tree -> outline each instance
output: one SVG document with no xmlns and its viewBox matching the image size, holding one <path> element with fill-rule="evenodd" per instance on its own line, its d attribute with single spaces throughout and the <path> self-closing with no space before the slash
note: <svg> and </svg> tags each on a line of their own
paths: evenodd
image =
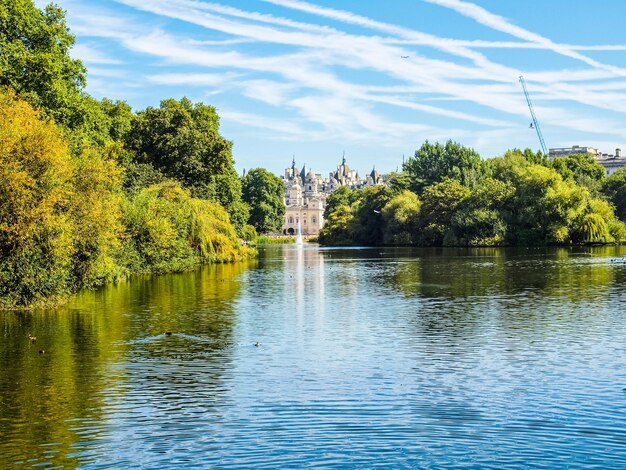
<svg viewBox="0 0 626 470">
<path fill-rule="evenodd" d="M 162 101 L 159 108 L 150 107 L 138 114 L 125 140 L 129 149 L 135 152 L 138 163 L 151 164 L 167 177 L 180 181 L 184 187 L 190 189 L 194 197 L 217 201 L 226 208 L 234 224 L 240 233 L 248 218 L 247 207 L 242 201 L 241 182 L 235 170 L 231 152 L 232 143 L 219 135 L 219 119 L 215 108 L 199 103 L 194 104 L 186 98 L 179 100 L 170 99 Z"/>
<path fill-rule="evenodd" d="M 626 169 L 621 169 L 606 178 L 603 183 L 601 189 L 602 192 L 609 201 L 614 205 L 616 214 L 619 219 L 626 222 Z"/>
<path fill-rule="evenodd" d="M 383 240 L 385 245 L 409 245 L 414 244 L 417 230 L 417 224 L 421 202 L 416 194 L 408 190 L 404 190 L 392 198 L 383 208 L 382 213 L 384 224 L 384 233 Z"/>
<path fill-rule="evenodd" d="M 356 209 L 356 242 L 368 246 L 375 246 L 383 244 L 383 225 L 382 211 L 386 204 L 392 199 L 393 195 L 392 191 L 385 186 L 369 186 L 362 190 L 360 199 L 354 204 Z"/>
<path fill-rule="evenodd" d="M 549 166 L 548 155 L 542 153 L 540 150 L 535 153 L 529 148 L 522 150 L 515 148 L 514 149 L 505 151 L 504 157 L 511 156 L 516 156 L 520 157 L 524 159 L 529 163 L 534 164 L 539 164 L 545 166 Z"/>
<path fill-rule="evenodd" d="M 597 162 L 593 155 L 586 153 L 569 155 L 565 157 L 559 157 L 552 160 L 548 166 L 556 170 L 565 179 L 571 178 L 579 185 L 586 187 L 594 195 L 600 194 L 602 183 L 606 176 L 606 172 L 603 166 Z"/>
<path fill-rule="evenodd" d="M 446 240 L 447 244 L 477 246 L 491 246 L 505 244 L 507 235 L 508 227 L 506 220 L 510 218 L 513 197 L 515 193 L 515 189 L 511 184 L 491 178 L 486 178 L 471 194 L 469 198 L 465 200 L 457 212 L 452 216 L 450 237 Z"/>
<path fill-rule="evenodd" d="M 0 5 L 0 85 L 11 87 L 34 106 L 43 109 L 59 123 L 71 128 L 78 127 L 84 117 L 80 111 L 82 91 L 86 84 L 86 70 L 81 62 L 70 57 L 69 52 L 74 43 L 75 39 L 66 26 L 64 11 L 51 3 L 43 11 L 38 9 L 31 0 L 1 0 Z"/>
<path fill-rule="evenodd" d="M 260 233 L 277 232 L 281 230 L 283 225 L 285 212 L 284 195 L 284 186 L 282 180 L 278 177 L 264 169 L 260 168 L 256 168 L 249 171 L 243 179 L 242 187 L 243 199 L 250 207 L 250 214 L 248 222 Z"/>
<path fill-rule="evenodd" d="M 446 178 L 455 180 L 468 187 L 472 187 L 481 179 L 484 172 L 480 155 L 473 150 L 451 141 L 446 142 L 445 146 L 438 143 L 433 145 L 427 141 L 415 152 L 415 156 L 408 159 L 402 169 L 409 174 L 411 179 L 411 189 L 421 196 L 425 188 L 441 181 Z"/>
<path fill-rule="evenodd" d="M 324 214 L 324 218 L 327 220 L 332 212 L 341 205 L 353 206 L 352 205 L 363 197 L 363 190 L 359 189 L 352 189 L 347 186 L 340 186 L 327 197 Z"/>
<path fill-rule="evenodd" d="M 530 165 L 523 167 L 517 167 L 509 174 L 511 183 L 516 189 L 510 223 L 511 230 L 509 232 L 515 244 L 528 245 L 563 243 L 570 239 L 572 225 L 578 216 L 584 212 L 589 198 L 589 193 L 587 189 L 576 185 L 573 180 L 563 180 L 562 176 L 553 169 L 538 165 Z"/>
<path fill-rule="evenodd" d="M 38 113 L 24 101 L 17 100 L 11 92 L 0 95 L 0 306 L 9 307 L 40 301 L 46 298 L 60 296 L 68 292 L 71 262 L 74 251 L 72 239 L 72 221 L 65 210 L 71 198 L 73 174 L 74 170 L 67 145 L 61 133 L 53 123 L 39 119 Z"/>
<path fill-rule="evenodd" d="M 451 227 L 452 218 L 460 206 L 470 195 L 470 189 L 453 179 L 445 178 L 440 182 L 426 188 L 422 196 L 422 205 L 419 220 L 419 243 L 428 246 L 439 246 L 443 244 L 444 237 Z"/>
<path fill-rule="evenodd" d="M 125 256 L 131 270 L 135 272 L 167 272 L 187 270 L 203 262 L 223 262 L 239 260 L 248 256 L 252 253 L 247 247 L 243 247 L 223 207 L 213 202 L 194 198 L 175 181 L 167 181 L 142 190 L 125 205 L 124 214 L 128 243 Z"/>
<path fill-rule="evenodd" d="M 123 170 L 114 159 L 103 153 L 101 149 L 89 149 L 83 151 L 74 161 L 73 193 L 70 208 L 70 213 L 74 221 L 73 240 L 75 251 L 73 261 L 73 279 L 72 292 L 84 287 L 93 287 L 105 284 L 126 274 L 124 268 L 118 265 L 118 254 L 121 249 L 124 230 L 122 222 L 122 188 Z"/>
<path fill-rule="evenodd" d="M 355 215 L 353 209 L 347 205 L 342 204 L 335 207 L 328 217 L 318 236 L 318 240 L 320 244 L 326 245 L 347 246 L 355 243 L 356 226 Z"/>
<path fill-rule="evenodd" d="M 384 176 L 384 180 L 394 193 L 399 194 L 406 190 L 409 190 L 411 186 L 411 178 L 409 174 L 404 171 L 399 172 L 391 172 Z"/>
</svg>

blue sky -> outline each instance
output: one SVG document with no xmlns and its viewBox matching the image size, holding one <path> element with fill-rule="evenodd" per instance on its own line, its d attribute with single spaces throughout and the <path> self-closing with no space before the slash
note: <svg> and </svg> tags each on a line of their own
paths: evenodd
<svg viewBox="0 0 626 470">
<path fill-rule="evenodd" d="M 77 39 L 72 55 L 83 60 L 89 70 L 87 91 L 97 98 L 125 99 L 136 110 L 158 105 L 163 98 L 185 96 L 215 106 L 221 117 L 221 133 L 234 142 L 234 155 L 238 170 L 261 166 L 280 174 L 295 154 L 296 160 L 325 175 L 336 166 L 345 150 L 347 161 L 363 175 L 374 165 L 386 172 L 401 166 L 402 155 L 411 155 L 425 141 L 453 140 L 476 149 L 484 158 L 502 154 L 507 148 L 540 148 L 517 76 L 524 75 L 548 147 L 593 145 L 608 153 L 626 145 L 626 4 L 623 0 L 581 1 L 418 0 L 368 1 L 233 0 L 216 3 L 205 0 L 58 0 Z"/>
</svg>

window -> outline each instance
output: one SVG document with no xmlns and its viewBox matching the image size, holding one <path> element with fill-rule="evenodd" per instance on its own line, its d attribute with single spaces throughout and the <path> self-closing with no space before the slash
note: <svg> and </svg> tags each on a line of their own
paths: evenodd
<svg viewBox="0 0 626 470">
<path fill-rule="evenodd" d="M 312 221 L 313 224 L 316 223 L 316 218 L 314 217 L 313 216 Z"/>
<path fill-rule="evenodd" d="M 306 219 L 304 219 L 303 222 L 304 225 L 308 224 L 307 223 Z"/>
<path fill-rule="evenodd" d="M 311 190 L 312 188 L 312 187 L 310 184 L 308 189 Z"/>
<path fill-rule="evenodd" d="M 293 224 L 293 217 L 289 217 L 289 224 Z"/>
</svg>

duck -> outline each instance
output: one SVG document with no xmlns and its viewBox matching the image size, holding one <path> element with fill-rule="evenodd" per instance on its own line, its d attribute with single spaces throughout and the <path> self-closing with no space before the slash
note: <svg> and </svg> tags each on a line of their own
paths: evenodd
<svg viewBox="0 0 626 470">
<path fill-rule="evenodd" d="M 171 331 L 167 331 L 163 334 L 166 336 L 172 336 L 173 333 Z"/>
<path fill-rule="evenodd" d="M 44 354 L 45 352 L 45 350 L 44 349 L 40 349 L 39 352 L 39 354 Z"/>
<path fill-rule="evenodd" d="M 253 345 L 256 347 L 260 347 L 261 345 L 262 344 L 258 341 Z"/>
<path fill-rule="evenodd" d="M 37 337 L 33 336 L 30 334 L 29 333 L 28 338 L 30 342 L 35 342 L 37 339 Z"/>
</svg>

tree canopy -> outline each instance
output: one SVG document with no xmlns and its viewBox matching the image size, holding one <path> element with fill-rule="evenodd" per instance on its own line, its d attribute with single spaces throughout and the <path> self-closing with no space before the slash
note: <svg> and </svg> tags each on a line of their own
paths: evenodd
<svg viewBox="0 0 626 470">
<path fill-rule="evenodd" d="M 280 232 L 284 223 L 285 206 L 283 198 L 284 192 L 284 186 L 282 180 L 278 177 L 266 170 L 261 168 L 257 168 L 249 171 L 243 179 L 242 191 L 244 200 L 250 208 L 250 213 L 248 223 L 252 225 L 258 233 Z"/>
<path fill-rule="evenodd" d="M 411 191 L 401 191 L 401 186 L 391 190 L 391 197 L 380 199 L 366 190 L 350 193 L 347 189 L 332 195 L 327 206 L 329 226 L 323 229 L 319 242 L 327 244 L 351 243 L 434 246 L 448 245 L 461 246 L 540 245 L 578 243 L 609 243 L 626 240 L 626 225 L 616 217 L 612 203 L 621 217 L 626 211 L 626 174 L 623 170 L 608 178 L 604 177 L 604 168 L 587 154 L 549 160 L 543 154 L 530 151 L 510 150 L 500 157 L 483 161 L 472 151 L 450 142 L 444 146 L 426 142 L 404 166 L 411 179 Z M 374 201 L 381 208 L 382 220 L 376 218 L 379 209 L 372 210 Z"/>
<path fill-rule="evenodd" d="M 231 151 L 233 144 L 219 134 L 219 118 L 214 107 L 199 103 L 192 103 L 187 97 L 180 100 L 171 99 L 163 100 L 158 108 L 150 107 L 138 113 L 126 138 L 126 144 L 129 150 L 133 151 L 137 162 L 152 165 L 166 177 L 180 181 L 195 197 L 213 200 L 223 205 L 229 213 L 233 224 L 241 231 L 248 218 L 247 208 L 242 199 L 241 182 L 235 170 Z"/>
<path fill-rule="evenodd" d="M 425 188 L 441 181 L 445 178 L 455 180 L 468 187 L 474 186 L 481 178 L 484 172 L 480 155 L 473 150 L 449 140 L 445 145 L 439 143 L 433 144 L 427 141 L 415 152 L 414 157 L 409 158 L 403 166 L 403 170 L 408 173 L 411 181 L 410 189 L 420 196 Z"/>
<path fill-rule="evenodd" d="M 80 104 L 82 100 L 82 91 L 86 84 L 86 70 L 81 62 L 70 57 L 69 52 L 75 40 L 66 25 L 64 11 L 51 3 L 42 10 L 38 9 L 31 0 L 2 0 L 0 4 L 0 85 L 9 86 L 34 106 L 43 109 L 49 115 L 54 117 L 56 121 L 69 127 L 76 127 L 83 117 L 80 112 Z"/>
</svg>

